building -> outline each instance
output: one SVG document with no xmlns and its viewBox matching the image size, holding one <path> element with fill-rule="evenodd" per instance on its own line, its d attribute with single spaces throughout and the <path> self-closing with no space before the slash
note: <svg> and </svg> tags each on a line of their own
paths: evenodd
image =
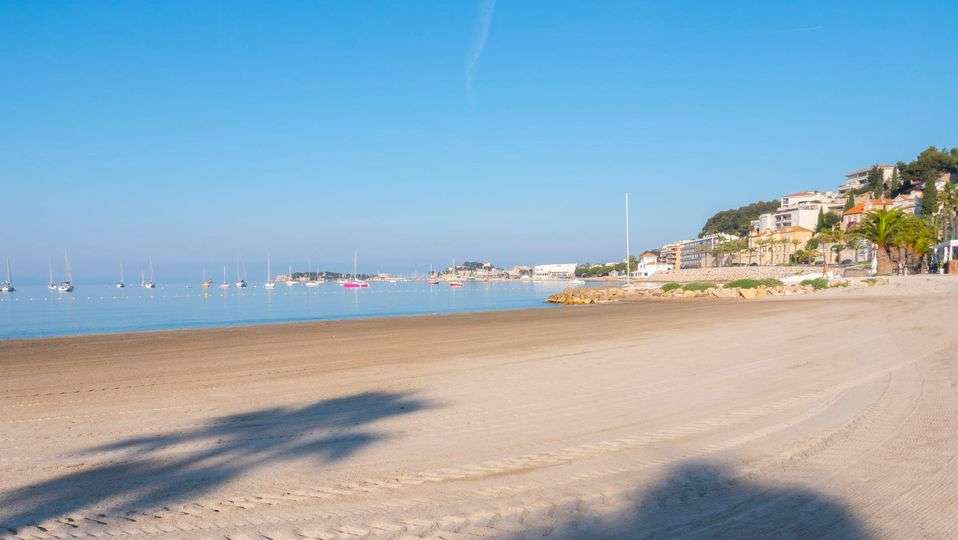
<svg viewBox="0 0 958 540">
<path fill-rule="evenodd" d="M 846 181 L 838 189 L 839 194 L 843 196 L 847 195 L 852 191 L 859 189 L 867 183 L 867 178 L 872 168 L 877 167 L 882 173 L 883 182 L 889 181 L 894 175 L 896 168 L 894 165 L 884 164 L 875 164 L 859 169 L 850 172 L 845 175 Z"/>
<path fill-rule="evenodd" d="M 860 223 L 866 213 L 875 209 L 893 207 L 894 201 L 887 199 L 868 199 L 858 204 L 843 212 L 840 228 L 846 231 Z"/>
<path fill-rule="evenodd" d="M 684 244 L 691 242 L 691 240 L 682 240 L 680 241 L 671 243 L 664 245 L 660 248 L 659 258 L 659 262 L 669 265 L 675 269 L 681 268 L 681 251 Z"/>
<path fill-rule="evenodd" d="M 919 214 L 921 210 L 920 201 L 920 191 L 906 194 L 900 194 L 893 199 L 892 207 L 902 210 L 904 212 L 912 214 Z"/>
<path fill-rule="evenodd" d="M 659 261 L 659 255 L 651 251 L 646 251 L 639 256 L 636 270 L 633 271 L 633 276 L 638 277 L 649 277 L 659 272 L 669 271 L 673 269 L 672 265 Z"/>
<path fill-rule="evenodd" d="M 553 264 L 537 265 L 533 267 L 533 275 L 534 279 L 571 279 L 575 277 L 575 272 L 577 267 L 577 263 L 564 263 L 562 264 Z"/>
<path fill-rule="evenodd" d="M 783 196 L 780 200 L 780 208 L 774 212 L 760 215 L 758 219 L 751 222 L 751 230 L 756 231 L 763 231 L 780 229 L 792 227 L 800 227 L 813 230 L 817 227 L 819 213 L 834 213 L 841 216 L 846 198 L 832 192 L 804 191 Z"/>
<path fill-rule="evenodd" d="M 698 239 L 683 241 L 678 248 L 678 264 L 675 268 L 699 268 L 714 266 L 714 258 L 713 251 L 719 244 L 738 239 L 737 236 L 725 233 L 714 233 Z"/>
<path fill-rule="evenodd" d="M 804 247 L 814 234 L 813 230 L 797 226 L 791 226 L 761 231 L 753 230 L 748 236 L 748 248 L 745 254 L 745 259 L 740 261 L 747 264 L 770 265 L 788 264 L 791 254 Z"/>
</svg>

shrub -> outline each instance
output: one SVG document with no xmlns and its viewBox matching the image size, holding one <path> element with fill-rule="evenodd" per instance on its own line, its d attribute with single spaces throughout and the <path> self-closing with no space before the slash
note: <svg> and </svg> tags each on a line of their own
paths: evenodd
<svg viewBox="0 0 958 540">
<path fill-rule="evenodd" d="M 799 284 L 803 285 L 810 285 L 817 290 L 824 289 L 828 288 L 828 280 L 822 276 L 821 278 L 809 279 L 804 280 Z"/>
<path fill-rule="evenodd" d="M 715 288 L 717 286 L 713 283 L 709 282 L 693 282 L 685 284 L 681 287 L 687 291 L 703 291 L 711 288 Z"/>
<path fill-rule="evenodd" d="M 784 285 L 780 280 L 772 278 L 756 279 L 751 279 L 747 278 L 732 281 L 725 284 L 724 288 L 738 288 L 749 289 L 761 287 L 776 287 Z"/>
<path fill-rule="evenodd" d="M 867 278 L 863 280 L 863 281 L 869 285 L 872 286 L 876 285 L 879 281 L 875 278 Z"/>
<path fill-rule="evenodd" d="M 846 281 L 840 281 L 834 283 L 829 286 L 833 288 L 836 287 L 848 287 L 850 282 Z"/>
<path fill-rule="evenodd" d="M 664 292 L 668 292 L 682 287 L 682 285 L 676 282 L 670 282 L 661 286 L 661 290 Z"/>
</svg>

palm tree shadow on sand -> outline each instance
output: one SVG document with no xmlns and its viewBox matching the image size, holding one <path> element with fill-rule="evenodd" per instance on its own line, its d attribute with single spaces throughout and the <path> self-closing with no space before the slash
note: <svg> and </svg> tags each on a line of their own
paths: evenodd
<svg viewBox="0 0 958 540">
<path fill-rule="evenodd" d="M 738 539 L 811 538 L 867 539 L 871 537 L 861 522 L 846 505 L 829 496 L 804 487 L 777 486 L 765 485 L 742 479 L 723 465 L 702 461 L 688 461 L 675 466 L 657 484 L 633 494 L 625 510 L 603 517 L 586 513 L 569 520 L 558 522 L 544 531 L 551 537 L 566 539 L 581 538 L 619 539 L 660 538 L 734 538 Z M 527 538 L 532 531 L 526 531 L 517 537 Z"/>
<path fill-rule="evenodd" d="M 0 494 L 0 530 L 13 530 L 95 506 L 102 512 L 119 513 L 195 499 L 240 476 L 263 466 L 291 460 L 312 459 L 328 464 L 346 459 L 367 446 L 387 439 L 389 434 L 369 429 L 369 424 L 390 417 L 406 415 L 434 407 L 433 403 L 408 393 L 369 392 L 317 402 L 300 408 L 271 408 L 213 419 L 200 427 L 121 441 L 87 450 L 84 454 L 107 462 L 92 468 L 67 474 Z"/>
</svg>

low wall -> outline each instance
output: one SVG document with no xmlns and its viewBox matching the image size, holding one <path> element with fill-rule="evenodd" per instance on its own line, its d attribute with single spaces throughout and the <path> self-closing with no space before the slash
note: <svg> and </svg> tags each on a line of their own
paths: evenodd
<svg viewBox="0 0 958 540">
<path fill-rule="evenodd" d="M 634 281 L 659 283 L 674 282 L 709 281 L 722 282 L 748 278 L 758 279 L 765 278 L 774 278 L 778 279 L 794 275 L 816 272 L 821 272 L 821 265 L 798 265 L 794 266 L 747 266 L 682 269 L 657 273 L 647 278 L 633 278 Z"/>
</svg>

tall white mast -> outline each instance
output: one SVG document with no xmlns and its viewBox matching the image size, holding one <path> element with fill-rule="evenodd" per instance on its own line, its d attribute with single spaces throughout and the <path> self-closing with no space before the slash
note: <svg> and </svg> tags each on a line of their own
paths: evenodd
<svg viewBox="0 0 958 540">
<path fill-rule="evenodd" d="M 626 283 L 630 285 L 630 243 L 629 210 L 629 193 L 625 192 L 625 227 L 626 261 Z"/>
</svg>

